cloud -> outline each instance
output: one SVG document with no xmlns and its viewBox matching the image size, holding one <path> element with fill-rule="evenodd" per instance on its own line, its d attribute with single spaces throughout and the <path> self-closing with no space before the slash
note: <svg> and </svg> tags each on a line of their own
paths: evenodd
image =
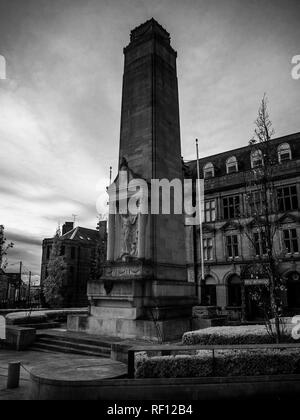
<svg viewBox="0 0 300 420">
<path fill-rule="evenodd" d="M 283 1 L 273 0 L 242 2 L 235 0 L 188 0 L 184 2 L 177 0 L 154 1 L 138 0 L 91 0 L 84 2 L 80 0 L 26 0 L 0 0 L 0 23 L 1 55 L 5 56 L 7 63 L 7 81 L 0 80 L 0 148 L 1 152 L 0 179 L 0 221 L 16 239 L 16 247 L 10 252 L 12 264 L 21 259 L 38 274 L 41 250 L 38 241 L 53 235 L 58 224 L 71 219 L 73 214 L 78 214 L 79 225 L 94 228 L 97 222 L 96 203 L 100 203 L 100 212 L 104 215 L 107 211 L 106 187 L 109 181 L 109 166 L 114 166 L 114 176 L 117 171 L 121 102 L 123 59 L 122 48 L 129 43 L 129 31 L 154 15 L 171 34 L 173 47 L 178 51 L 178 68 L 183 156 L 187 159 L 195 158 L 194 139 L 199 137 L 202 156 L 245 145 L 251 136 L 260 98 L 265 91 L 269 94 L 271 115 L 278 135 L 299 131 L 299 94 L 297 86 L 290 76 L 291 57 L 299 53 L 300 30 L 297 20 L 300 9 L 299 2 L 292 0 Z"/>
<path fill-rule="evenodd" d="M 27 236 L 26 234 L 18 233 L 20 232 L 7 231 L 6 234 L 8 240 L 11 241 L 16 244 L 16 243 L 20 243 L 23 245 L 30 245 L 41 246 L 42 242 L 40 238 L 35 238 L 31 236 L 33 235 Z"/>
</svg>

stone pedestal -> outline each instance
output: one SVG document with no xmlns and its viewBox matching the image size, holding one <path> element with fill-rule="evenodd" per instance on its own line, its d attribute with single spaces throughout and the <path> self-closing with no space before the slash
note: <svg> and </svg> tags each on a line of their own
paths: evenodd
<svg viewBox="0 0 300 420">
<path fill-rule="evenodd" d="M 161 280 L 153 279 L 153 267 L 141 262 L 123 263 L 125 262 L 107 264 L 104 270 L 104 274 L 100 281 L 90 282 L 88 286 L 88 295 L 91 303 L 90 316 L 73 317 L 69 319 L 68 329 L 75 331 L 84 331 L 92 334 L 113 336 L 122 338 L 141 339 L 149 339 L 155 341 L 165 341 L 180 340 L 184 332 L 191 329 L 191 308 L 195 302 L 194 293 L 194 284 L 182 281 Z"/>
</svg>

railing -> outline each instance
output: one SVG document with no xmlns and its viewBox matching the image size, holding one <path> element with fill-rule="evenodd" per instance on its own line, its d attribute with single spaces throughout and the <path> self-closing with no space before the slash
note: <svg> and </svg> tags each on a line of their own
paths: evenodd
<svg viewBox="0 0 300 420">
<path fill-rule="evenodd" d="M 135 379 L 135 357 L 136 353 L 145 352 L 158 352 L 162 356 L 169 356 L 173 353 L 192 351 L 204 350 L 212 352 L 212 369 L 213 375 L 215 370 L 215 353 L 220 350 L 234 350 L 273 349 L 300 349 L 300 343 L 292 343 L 288 344 L 262 344 L 240 345 L 162 345 L 144 346 L 140 346 L 134 347 L 128 350 L 128 379 Z"/>
</svg>

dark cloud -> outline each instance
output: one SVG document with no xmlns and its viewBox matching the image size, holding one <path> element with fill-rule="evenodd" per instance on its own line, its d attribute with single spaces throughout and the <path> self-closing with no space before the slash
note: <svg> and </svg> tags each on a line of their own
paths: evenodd
<svg viewBox="0 0 300 420">
<path fill-rule="evenodd" d="M 39 246 L 39 248 L 42 244 L 42 240 L 39 238 L 35 238 L 30 235 L 22 234 L 14 232 L 6 231 L 6 235 L 7 239 L 15 244 L 16 247 L 20 242 L 21 246 L 28 245 L 32 245 Z"/>
</svg>

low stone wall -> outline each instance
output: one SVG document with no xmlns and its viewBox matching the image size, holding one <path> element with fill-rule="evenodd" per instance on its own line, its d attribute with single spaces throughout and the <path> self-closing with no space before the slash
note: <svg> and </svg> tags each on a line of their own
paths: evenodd
<svg viewBox="0 0 300 420">
<path fill-rule="evenodd" d="M 7 314 L 6 318 L 7 324 L 14 325 L 22 325 L 47 322 L 55 321 L 62 322 L 67 322 L 68 315 L 74 315 L 83 316 L 88 314 L 88 309 L 86 308 L 75 309 L 69 308 L 71 309 L 42 310 L 32 312 L 30 311 L 12 312 Z"/>
<path fill-rule="evenodd" d="M 19 326 L 8 325 L 6 328 L 6 340 L 2 340 L 2 346 L 14 349 L 18 351 L 25 350 L 32 345 L 33 345 L 36 339 L 36 330 L 33 328 L 17 327 Z"/>
<path fill-rule="evenodd" d="M 287 375 L 252 377 L 218 378 L 206 378 L 154 379 L 132 380 L 126 379 L 100 380 L 86 383 L 66 382 L 57 382 L 37 377 L 31 374 L 31 383 L 29 400 L 113 400 L 118 401 L 148 400 L 199 401 L 240 399 L 263 398 L 288 398 L 300 393 L 300 375 Z"/>
<path fill-rule="evenodd" d="M 18 313 L 26 311 L 25 309 L 0 309 L 0 315 L 5 316 L 11 313 Z M 30 310 L 32 312 L 42 311 L 47 310 L 44 308 L 34 308 Z M 29 311 L 29 309 L 27 310 Z"/>
</svg>

